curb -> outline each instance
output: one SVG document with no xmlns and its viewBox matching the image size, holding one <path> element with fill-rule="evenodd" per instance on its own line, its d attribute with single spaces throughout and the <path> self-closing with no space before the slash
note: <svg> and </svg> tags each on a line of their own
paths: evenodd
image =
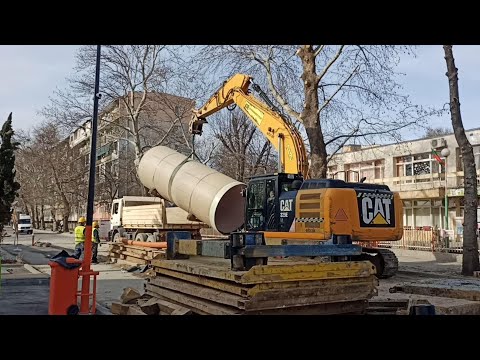
<svg viewBox="0 0 480 360">
<path fill-rule="evenodd" d="M 27 263 L 23 264 L 23 267 L 31 273 L 34 274 L 44 274 L 44 273 L 38 270 L 29 264 L 25 264 Z"/>
</svg>

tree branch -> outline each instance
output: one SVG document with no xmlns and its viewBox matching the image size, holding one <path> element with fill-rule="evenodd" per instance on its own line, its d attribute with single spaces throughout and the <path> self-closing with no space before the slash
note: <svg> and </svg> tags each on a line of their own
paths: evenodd
<svg viewBox="0 0 480 360">
<path fill-rule="evenodd" d="M 329 105 L 331 101 L 335 96 L 345 85 L 353 76 L 357 71 L 358 70 L 360 65 L 357 65 L 350 75 L 347 78 L 336 90 L 329 99 L 325 101 L 323 105 L 321 106 L 317 112 L 317 114 L 321 114 L 320 113 L 325 107 Z"/>
<path fill-rule="evenodd" d="M 345 46 L 343 44 L 339 49 L 335 55 L 329 62 L 322 71 L 318 76 L 317 74 L 316 80 L 317 84 L 318 84 L 328 71 L 333 64 L 337 61 L 343 50 Z"/>
<path fill-rule="evenodd" d="M 301 121 L 301 114 L 293 109 L 286 101 L 281 95 L 276 88 L 274 84 L 273 79 L 270 62 L 268 59 L 264 62 L 260 62 L 264 67 L 266 69 L 267 75 L 267 79 L 269 87 L 271 91 L 278 103 L 282 104 L 281 105 L 289 115 Z"/>
<path fill-rule="evenodd" d="M 317 47 L 318 48 L 314 50 L 314 57 L 317 57 L 323 49 L 324 49 L 325 45 L 321 45 Z"/>
</svg>

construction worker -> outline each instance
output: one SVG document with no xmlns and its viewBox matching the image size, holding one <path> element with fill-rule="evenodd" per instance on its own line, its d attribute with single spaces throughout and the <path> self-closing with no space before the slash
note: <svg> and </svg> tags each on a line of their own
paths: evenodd
<svg viewBox="0 0 480 360">
<path fill-rule="evenodd" d="M 92 224 L 93 229 L 92 232 L 92 264 L 97 264 L 98 262 L 97 258 L 98 248 L 100 242 L 99 233 L 99 225 L 97 221 L 94 221 Z"/>
<path fill-rule="evenodd" d="M 79 259 L 81 256 L 84 249 L 85 236 L 86 226 L 85 228 L 86 220 L 83 216 L 78 219 L 78 223 L 79 225 L 75 228 L 74 232 L 75 236 L 75 248 L 73 256 L 74 258 Z"/>
</svg>

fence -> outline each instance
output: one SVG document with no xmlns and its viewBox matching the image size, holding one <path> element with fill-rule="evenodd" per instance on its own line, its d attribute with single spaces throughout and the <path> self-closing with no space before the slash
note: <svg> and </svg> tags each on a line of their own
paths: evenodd
<svg viewBox="0 0 480 360">
<path fill-rule="evenodd" d="M 384 242 L 368 242 L 369 246 L 375 247 L 390 248 L 425 251 L 430 251 L 462 253 L 463 243 L 462 238 L 455 238 L 452 234 L 448 235 L 444 235 L 441 229 L 434 228 L 428 226 L 424 227 L 416 228 L 405 227 L 402 239 L 398 241 Z M 366 246 L 364 242 L 362 246 Z"/>
</svg>

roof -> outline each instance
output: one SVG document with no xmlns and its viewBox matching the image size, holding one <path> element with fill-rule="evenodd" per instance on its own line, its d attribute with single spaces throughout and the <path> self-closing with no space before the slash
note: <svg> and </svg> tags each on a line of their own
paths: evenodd
<svg viewBox="0 0 480 360">
<path fill-rule="evenodd" d="M 396 145 L 400 144 L 411 143 L 433 139 L 443 138 L 442 137 L 454 135 L 454 134 L 453 130 L 452 132 L 447 134 L 435 136 L 403 141 L 384 144 L 370 145 L 363 146 L 360 148 L 361 149 L 348 151 L 347 153 L 352 153 L 361 151 L 368 150 L 375 148 L 384 147 L 392 145 Z M 473 131 L 479 131 L 480 127 L 475 128 L 471 129 L 466 129 L 465 132 L 466 133 Z M 340 155 L 345 154 L 341 152 L 336 154 L 332 157 L 342 156 Z M 348 145 L 345 146 L 351 146 L 352 144 Z"/>
</svg>

